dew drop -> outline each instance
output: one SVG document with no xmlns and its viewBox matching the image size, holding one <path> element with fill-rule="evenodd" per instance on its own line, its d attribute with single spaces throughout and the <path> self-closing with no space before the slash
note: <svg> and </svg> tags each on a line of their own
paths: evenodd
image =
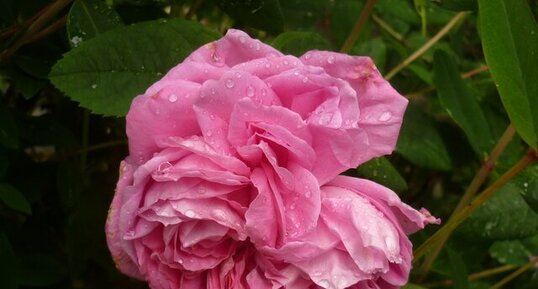
<svg viewBox="0 0 538 289">
<path fill-rule="evenodd" d="M 265 68 L 268 68 L 268 70 L 271 66 L 270 62 L 269 64 L 268 62 L 266 65 L 265 63 Z"/>
<path fill-rule="evenodd" d="M 264 96 L 268 93 L 267 92 L 265 88 L 264 90 L 262 87 L 261 91 L 261 95 Z"/>
<path fill-rule="evenodd" d="M 305 56 L 304 55 L 305 59 L 307 59 L 307 60 L 311 58 L 311 54 L 309 53 L 308 52 Z"/>
<path fill-rule="evenodd" d="M 299 70 L 298 72 L 297 70 L 292 73 L 297 76 L 298 74 L 299 76 Z"/>
<path fill-rule="evenodd" d="M 206 131 L 206 135 L 210 137 L 211 135 L 212 137 L 213 133 L 211 130 L 207 130 L 209 131 Z"/>
<path fill-rule="evenodd" d="M 284 60 L 283 64 L 287 66 L 289 63 L 287 60 Z"/>
<path fill-rule="evenodd" d="M 215 119 L 215 115 L 211 114 L 210 117 L 210 119 L 214 120 Z"/>
<path fill-rule="evenodd" d="M 184 262 L 182 259 L 178 259 L 178 263 L 181 264 L 185 263 Z"/>
<path fill-rule="evenodd" d="M 244 36 L 240 36 L 239 39 L 239 40 L 241 43 L 245 43 L 246 40 Z"/>
<path fill-rule="evenodd" d="M 310 198 L 312 196 L 312 192 L 309 190 L 305 191 L 305 194 L 304 194 L 306 198 Z"/>
<path fill-rule="evenodd" d="M 334 56 L 329 56 L 327 60 L 327 61 L 329 64 L 333 64 L 335 61 L 335 60 Z"/>
<path fill-rule="evenodd" d="M 304 83 L 308 82 L 308 77 L 304 77 L 302 80 L 303 84 Z"/>
<path fill-rule="evenodd" d="M 323 279 L 319 281 L 318 284 L 320 287 L 325 288 L 329 288 L 330 286 L 330 282 L 328 280 L 324 279 Z"/>
<path fill-rule="evenodd" d="M 392 113 L 388 111 L 385 111 L 387 112 L 384 112 L 379 116 L 378 120 L 384 122 L 390 120 L 392 117 Z"/>
<path fill-rule="evenodd" d="M 194 211 L 190 210 L 186 210 L 185 212 L 185 216 L 188 216 L 186 217 L 192 218 L 196 216 L 196 213 Z"/>
<path fill-rule="evenodd" d="M 236 72 L 235 74 L 236 78 L 240 79 L 242 76 L 243 75 L 239 72 Z"/>
<path fill-rule="evenodd" d="M 92 84 L 91 87 L 93 89 L 97 88 L 97 84 Z"/>
<path fill-rule="evenodd" d="M 228 79 L 227 81 L 226 79 L 225 86 L 230 89 L 234 87 L 235 84 L 233 80 L 232 79 Z"/>
<path fill-rule="evenodd" d="M 177 95 L 173 94 L 170 94 L 168 98 L 169 102 L 173 103 L 177 101 L 178 99 Z"/>
</svg>

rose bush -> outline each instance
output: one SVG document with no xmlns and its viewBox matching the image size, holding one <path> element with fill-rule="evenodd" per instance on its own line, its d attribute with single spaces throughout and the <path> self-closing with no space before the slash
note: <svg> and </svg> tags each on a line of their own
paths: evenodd
<svg viewBox="0 0 538 289">
<path fill-rule="evenodd" d="M 300 57 L 285 55 L 240 31 L 230 30 L 223 38 L 200 48 L 134 100 L 127 116 L 127 130 L 130 154 L 121 165 L 120 178 L 107 222 L 107 237 L 110 250 L 119 269 L 130 276 L 147 280 L 153 289 L 170 288 L 396 288 L 406 283 L 413 251 L 407 235 L 437 220 L 424 211 L 419 212 L 406 205 L 390 190 L 369 181 L 339 176 L 344 171 L 377 156 L 392 153 L 407 102 L 384 80 L 370 59 L 322 51 L 311 51 Z"/>
</svg>

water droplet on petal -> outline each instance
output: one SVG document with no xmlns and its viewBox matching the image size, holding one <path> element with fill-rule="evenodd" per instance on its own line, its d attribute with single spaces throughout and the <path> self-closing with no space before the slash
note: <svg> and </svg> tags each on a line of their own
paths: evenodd
<svg viewBox="0 0 538 289">
<path fill-rule="evenodd" d="M 245 43 L 246 40 L 244 36 L 240 36 L 239 39 L 239 40 L 241 43 Z"/>
<path fill-rule="evenodd" d="M 173 165 L 170 162 L 166 161 L 168 162 L 164 162 L 159 165 L 157 170 L 159 171 L 157 172 L 164 172 L 169 170 Z"/>
<path fill-rule="evenodd" d="M 312 196 L 312 192 L 310 190 L 306 190 L 308 191 L 305 191 L 305 196 L 306 198 L 310 198 Z"/>
<path fill-rule="evenodd" d="M 242 77 L 242 74 L 240 72 L 236 72 L 235 75 L 237 79 L 238 77 L 238 79 Z"/>
<path fill-rule="evenodd" d="M 289 63 L 287 60 L 284 60 L 283 64 L 287 66 Z"/>
<path fill-rule="evenodd" d="M 384 112 L 379 116 L 378 120 L 384 122 L 390 120 L 392 117 L 392 113 L 388 111 L 385 111 L 387 112 Z"/>
<path fill-rule="evenodd" d="M 234 87 L 235 84 L 233 80 L 232 79 L 228 79 L 227 81 L 226 79 L 225 86 L 230 89 Z"/>
<path fill-rule="evenodd" d="M 210 117 L 210 119 L 214 120 L 215 119 L 215 115 L 211 114 Z"/>
<path fill-rule="evenodd" d="M 196 216 L 196 213 L 194 211 L 190 210 L 186 210 L 185 212 L 185 216 L 188 216 L 186 217 L 192 218 Z"/>
<path fill-rule="evenodd" d="M 170 94 L 168 98 L 169 102 L 173 103 L 177 101 L 178 99 L 177 95 L 173 94 Z"/>
<path fill-rule="evenodd" d="M 329 64 L 333 64 L 335 61 L 335 60 L 334 56 L 329 56 L 327 60 L 327 61 Z"/>
<path fill-rule="evenodd" d="M 267 92 L 265 88 L 264 90 L 262 87 L 261 91 L 261 95 L 264 96 L 268 93 Z"/>
<path fill-rule="evenodd" d="M 211 135 L 212 137 L 213 132 L 211 130 L 207 130 L 209 131 L 206 131 L 206 135 L 210 137 Z"/>
</svg>

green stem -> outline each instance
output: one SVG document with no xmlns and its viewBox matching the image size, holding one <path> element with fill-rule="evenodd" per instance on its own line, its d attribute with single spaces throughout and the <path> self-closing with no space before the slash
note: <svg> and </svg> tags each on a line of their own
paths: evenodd
<svg viewBox="0 0 538 289">
<path fill-rule="evenodd" d="M 502 280 L 490 287 L 490 289 L 498 289 L 500 288 L 517 277 L 537 264 L 538 260 L 532 260 L 532 261 L 521 267 L 520 268 L 504 278 Z"/>
<path fill-rule="evenodd" d="M 411 55 L 401 63 L 392 69 L 385 77 L 388 81 L 392 78 L 399 72 L 421 56 L 426 52 L 444 36 L 457 24 L 467 16 L 468 12 L 460 12 L 453 17 L 440 31 L 420 48 Z"/>
<path fill-rule="evenodd" d="M 404 42 L 404 37 L 390 26 L 389 24 L 384 21 L 380 17 L 375 14 L 372 14 L 372 18 L 379 26 L 380 27 L 388 33 L 399 42 Z"/>
<path fill-rule="evenodd" d="M 523 158 L 480 194 L 468 205 L 462 209 L 459 213 L 455 214 L 448 222 L 429 238 L 416 250 L 414 254 L 415 262 L 425 255 L 436 244 L 451 233 L 454 229 L 472 214 L 477 208 L 491 197 L 496 191 L 502 187 L 521 171 L 537 160 L 537 154 L 536 150 L 531 148 Z"/>
<path fill-rule="evenodd" d="M 464 209 L 475 196 L 479 189 L 486 180 L 494 167 L 498 159 L 507 146 L 511 141 L 516 132 L 514 127 L 510 124 L 505 131 L 490 154 L 476 174 L 457 205 L 449 219 L 449 223 L 454 217 L 454 216 Z M 450 235 L 449 233 L 443 238 L 439 242 L 427 257 L 421 267 L 418 280 L 423 280 L 426 276 Z"/>
<path fill-rule="evenodd" d="M 468 281 L 474 281 L 489 277 L 515 269 L 518 266 L 512 265 L 504 265 L 502 266 L 486 270 L 471 274 L 468 277 Z M 448 286 L 453 285 L 454 281 L 450 279 L 448 279 L 443 281 L 421 284 L 421 285 L 427 288 L 446 286 Z"/>
<path fill-rule="evenodd" d="M 359 37 L 361 31 L 365 24 L 375 5 L 378 0 L 367 0 L 367 1 L 361 12 L 359 17 L 353 29 L 341 48 L 341 52 L 345 53 L 349 53 L 354 46 Z"/>
</svg>

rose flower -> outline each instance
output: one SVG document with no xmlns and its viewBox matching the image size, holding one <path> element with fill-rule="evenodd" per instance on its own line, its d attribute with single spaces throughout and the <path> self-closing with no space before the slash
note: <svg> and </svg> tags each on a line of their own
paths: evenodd
<svg viewBox="0 0 538 289">
<path fill-rule="evenodd" d="M 120 176 L 106 226 L 108 244 L 118 268 L 132 277 L 147 280 L 152 289 L 249 288 L 397 288 L 406 283 L 409 274 L 412 252 L 407 235 L 436 220 L 426 212 L 419 212 L 402 203 L 395 193 L 373 182 L 337 175 L 374 157 L 392 153 L 398 135 L 407 101 L 384 80 L 370 58 L 313 50 L 298 58 L 283 54 L 238 30 L 230 30 L 222 39 L 199 48 L 141 95 L 134 99 L 127 117 L 127 131 L 130 155 L 121 163 Z"/>
</svg>

